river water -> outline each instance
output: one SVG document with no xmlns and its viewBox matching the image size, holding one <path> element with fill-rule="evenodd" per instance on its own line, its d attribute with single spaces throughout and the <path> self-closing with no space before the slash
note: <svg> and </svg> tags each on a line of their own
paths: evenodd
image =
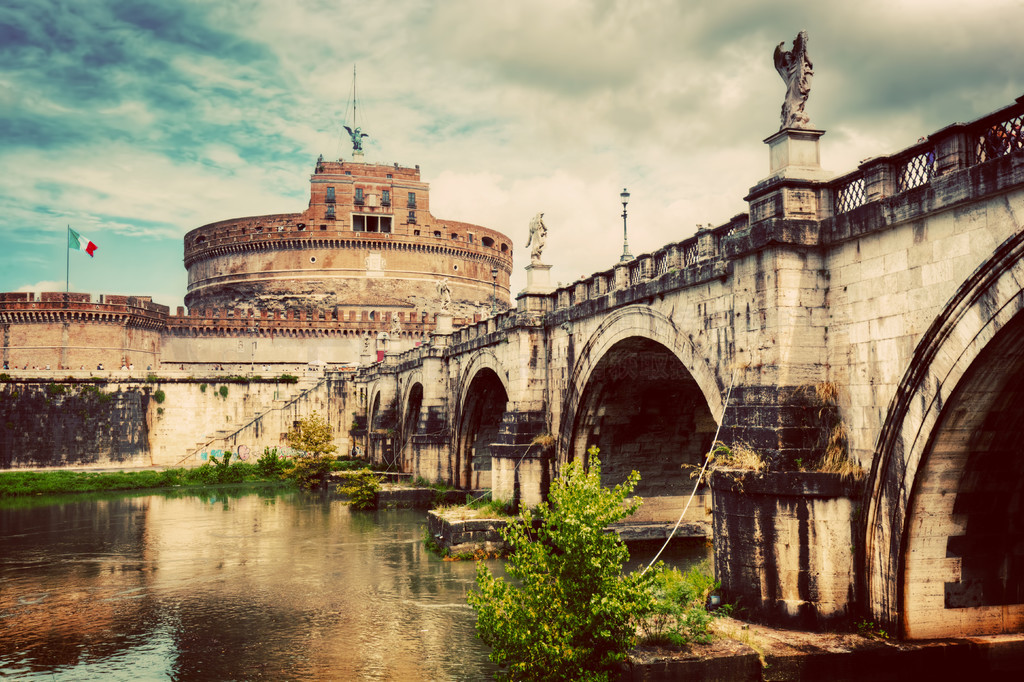
<svg viewBox="0 0 1024 682">
<path fill-rule="evenodd" d="M 495 670 L 474 631 L 475 615 L 464 599 L 475 585 L 473 562 L 442 562 L 423 547 L 425 512 L 401 510 L 353 512 L 341 501 L 292 491 L 235 489 L 198 492 L 19 500 L 0 506 L 0 678 L 61 680 L 262 679 L 477 680 L 490 678 Z M 702 545 L 675 548 L 669 561 L 682 566 L 707 556 Z M 492 560 L 488 564 L 500 575 L 503 562 Z"/>
</svg>

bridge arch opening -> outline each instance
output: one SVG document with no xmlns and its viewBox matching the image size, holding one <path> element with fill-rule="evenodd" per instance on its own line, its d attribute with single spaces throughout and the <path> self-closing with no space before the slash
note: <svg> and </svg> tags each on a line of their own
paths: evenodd
<svg viewBox="0 0 1024 682">
<path fill-rule="evenodd" d="M 474 489 L 489 488 L 491 484 L 491 466 L 490 445 L 498 441 L 500 425 L 508 403 L 508 395 L 503 383 L 494 370 L 485 366 L 475 373 L 466 392 L 459 422 L 455 468 L 457 479 L 456 483 L 461 487 Z"/>
<path fill-rule="evenodd" d="M 1024 421 L 1024 314 L 1018 314 L 998 332 L 970 366 L 942 408 L 920 464 L 909 503 L 902 567 L 902 629 L 908 638 L 926 638 L 1019 632 L 1024 630 L 1024 460 L 1019 451 L 1020 429 Z"/>
<path fill-rule="evenodd" d="M 412 471 L 412 436 L 417 432 L 423 401 L 423 387 L 421 383 L 415 383 L 409 391 L 404 411 L 402 429 L 402 443 L 401 454 L 403 471 Z"/>
<path fill-rule="evenodd" d="M 910 639 L 1024 631 L 1024 598 L 1012 604 L 1011 595 L 1020 592 L 1020 552 L 985 538 L 986 505 L 996 502 L 1005 518 L 991 520 L 1004 535 L 1024 539 L 1017 526 L 1022 519 L 1024 487 L 1015 485 L 1021 476 L 1008 452 L 1024 411 L 1016 406 L 1023 396 L 1016 387 L 1024 375 L 1024 234 L 1019 231 L 1007 239 L 960 286 L 922 336 L 887 413 L 878 438 L 864 506 L 862 570 L 866 600 L 874 620 Z"/>
<path fill-rule="evenodd" d="M 367 442 L 367 458 L 372 462 L 378 462 L 380 456 L 377 439 L 373 438 L 373 433 L 379 426 L 379 421 L 381 401 L 381 396 L 380 392 L 376 392 L 372 399 L 367 421 L 367 431 L 368 435 Z"/>
<path fill-rule="evenodd" d="M 685 464 L 700 465 L 713 440 L 716 424 L 710 408 L 700 387 L 675 354 L 661 343 L 644 337 L 634 336 L 616 342 L 598 361 L 588 379 L 577 408 L 568 453 L 569 458 L 587 461 L 587 451 L 592 446 L 599 447 L 602 466 L 602 484 L 611 486 L 622 482 L 634 468 L 642 476 L 635 493 L 645 497 L 681 496 L 689 493 L 693 485 L 688 473 L 680 467 Z"/>
</svg>

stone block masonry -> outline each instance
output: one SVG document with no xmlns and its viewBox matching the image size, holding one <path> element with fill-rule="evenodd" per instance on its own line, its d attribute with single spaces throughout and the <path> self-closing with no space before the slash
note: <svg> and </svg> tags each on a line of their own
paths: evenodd
<svg viewBox="0 0 1024 682">
<path fill-rule="evenodd" d="M 518 295 L 516 309 L 433 337 L 430 344 L 356 373 L 354 383 L 393 403 L 376 406 L 399 423 L 426 423 L 406 416 L 430 406 L 429 457 L 402 458 L 419 474 L 465 487 L 492 485 L 501 499 L 538 499 L 566 461 L 584 460 L 596 446 L 610 485 L 635 468 L 641 473 L 640 496 L 680 496 L 716 433 L 728 446 L 748 445 L 775 475 L 799 481 L 830 452 L 849 470 L 866 472 L 865 492 L 822 498 L 802 494 L 780 503 L 743 543 L 761 542 L 746 570 L 726 560 L 725 588 L 755 599 L 764 611 L 822 624 L 854 613 L 908 637 L 1018 632 L 1024 622 L 1023 536 L 1010 520 L 1024 514 L 1024 481 L 1011 454 L 1020 414 L 1017 386 L 1024 384 L 1024 199 L 1024 146 L 1020 145 L 1023 99 L 971 123 L 948 126 L 898 154 L 871 159 L 842 177 L 775 157 L 779 168 L 749 191 L 750 213 L 549 292 L 535 287 Z M 539 435 L 552 441 L 550 460 L 537 459 L 527 443 Z M 734 490 L 714 518 L 754 503 Z M 959 481 L 956 491 L 935 492 L 935 482 Z M 428 434 L 413 433 L 409 441 L 427 443 Z M 756 568 L 775 571 L 763 582 Z M 782 130 L 774 141 L 800 133 Z M 843 532 L 829 525 L 842 517 Z M 998 500 L 998 515 L 985 504 Z"/>
<path fill-rule="evenodd" d="M 0 383 L 0 468 L 27 468 L 77 466 L 143 466 L 188 467 L 200 465 L 230 450 L 238 460 L 255 461 L 268 446 L 288 451 L 285 435 L 303 418 L 316 411 L 325 416 L 334 429 L 338 452 L 347 454 L 351 448 L 349 422 L 343 422 L 347 397 L 346 381 L 337 375 L 295 385 L 270 382 L 228 383 L 214 379 L 95 383 L 88 381 L 9 381 Z"/>
</svg>

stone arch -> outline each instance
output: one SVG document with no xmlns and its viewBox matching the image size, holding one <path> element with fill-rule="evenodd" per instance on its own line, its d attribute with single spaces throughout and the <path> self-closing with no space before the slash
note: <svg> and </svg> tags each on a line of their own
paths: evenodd
<svg viewBox="0 0 1024 682">
<path fill-rule="evenodd" d="M 1024 232 L 1008 238 L 958 289 L 922 337 L 891 402 L 877 442 L 868 485 L 861 557 L 865 596 L 874 619 L 910 638 L 999 632 L 1007 625 L 1018 632 L 1024 625 L 1024 594 L 1012 605 L 968 604 L 955 595 L 966 576 L 963 562 L 946 555 L 964 529 L 964 482 L 981 457 L 990 458 L 991 446 L 983 445 L 968 451 L 971 440 L 982 432 L 996 401 L 1005 398 L 1008 386 L 1024 367 L 1015 363 L 1015 356 L 1024 354 L 1024 281 Z M 935 550 L 929 576 L 924 575 L 927 552 L 918 552 L 927 533 Z M 928 608 L 944 622 L 925 624 Z M 1011 515 L 1024 513 L 1024 503 L 1014 502 Z M 930 582 L 930 596 L 921 592 L 926 579 Z M 987 400 L 984 406 L 971 408 L 972 401 Z M 1005 432 L 988 435 L 1005 440 Z M 1019 497 L 1024 491 L 1019 484 L 1014 490 Z M 1005 368 L 993 371 L 1001 363 L 1008 363 Z"/>
<path fill-rule="evenodd" d="M 477 489 L 490 487 L 491 460 L 488 445 L 497 441 L 501 423 L 509 401 L 508 378 L 497 357 L 488 350 L 476 354 L 461 374 L 458 393 L 458 411 L 453 422 L 455 429 L 453 478 L 455 483 L 462 487 Z"/>
<path fill-rule="evenodd" d="M 401 411 L 399 438 L 397 449 L 402 465 L 402 471 L 411 471 L 412 449 L 412 437 L 417 431 L 422 409 L 424 393 L 422 371 L 416 370 L 407 377 L 400 395 L 401 399 L 400 405 Z"/>
<path fill-rule="evenodd" d="M 386 377 L 373 382 L 368 386 L 366 407 L 367 421 L 367 457 L 373 462 L 391 467 L 397 464 L 394 450 L 395 422 L 399 411 L 397 389 L 393 378 Z"/>
<path fill-rule="evenodd" d="M 679 330 L 671 319 L 660 312 L 647 306 L 632 305 L 618 310 L 605 317 L 580 350 L 573 366 L 561 412 L 562 418 L 559 436 L 559 450 L 562 459 L 567 461 L 582 397 L 600 362 L 615 345 L 630 338 L 639 337 L 658 344 L 675 356 L 693 379 L 702 394 L 715 421 L 720 424 L 724 408 L 723 388 L 715 375 L 715 371 L 699 354 L 688 337 Z"/>
</svg>

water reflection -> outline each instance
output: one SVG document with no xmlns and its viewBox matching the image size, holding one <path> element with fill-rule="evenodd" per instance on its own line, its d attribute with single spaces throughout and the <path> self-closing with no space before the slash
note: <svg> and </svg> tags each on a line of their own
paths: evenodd
<svg viewBox="0 0 1024 682">
<path fill-rule="evenodd" d="M 475 616 L 464 600 L 475 582 L 472 562 L 440 562 L 423 549 L 424 514 L 412 511 L 352 512 L 340 502 L 292 492 L 217 491 L 200 494 L 153 494 L 66 500 L 45 506 L 19 503 L 0 509 L 0 677 L 63 679 L 117 678 L 128 679 L 484 679 L 493 673 L 486 650 L 474 635 Z M 684 564 L 707 552 L 700 545 L 674 552 Z"/>
</svg>

